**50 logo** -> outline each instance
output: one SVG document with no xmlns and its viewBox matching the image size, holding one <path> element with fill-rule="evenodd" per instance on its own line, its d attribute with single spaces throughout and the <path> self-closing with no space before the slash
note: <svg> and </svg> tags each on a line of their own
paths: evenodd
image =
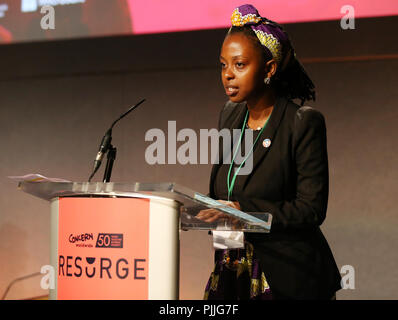
<svg viewBox="0 0 398 320">
<path fill-rule="evenodd" d="M 99 233 L 97 238 L 96 245 L 97 248 L 123 248 L 123 234 L 100 233 Z"/>
</svg>

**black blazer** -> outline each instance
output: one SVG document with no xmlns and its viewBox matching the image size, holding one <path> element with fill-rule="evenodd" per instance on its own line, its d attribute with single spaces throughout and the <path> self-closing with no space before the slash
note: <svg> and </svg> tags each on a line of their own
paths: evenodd
<svg viewBox="0 0 398 320">
<path fill-rule="evenodd" d="M 253 151 L 253 171 L 244 177 L 242 190 L 233 194 L 233 200 L 238 201 L 243 212 L 270 212 L 273 216 L 270 234 L 252 233 L 245 233 L 245 239 L 253 244 L 255 252 L 272 291 L 276 297 L 290 299 L 330 299 L 340 287 L 341 277 L 330 248 L 319 227 L 325 219 L 328 199 L 328 164 L 325 121 L 321 113 L 310 107 L 301 107 L 286 98 L 278 98 L 266 127 L 262 133 Z M 220 115 L 219 128 L 241 129 L 247 109 L 246 103 L 238 103 L 227 102 Z M 210 183 L 210 196 L 217 199 L 214 187 L 214 181 L 222 160 L 212 168 Z M 262 143 L 265 138 L 271 139 L 271 144 L 267 149 Z"/>
</svg>

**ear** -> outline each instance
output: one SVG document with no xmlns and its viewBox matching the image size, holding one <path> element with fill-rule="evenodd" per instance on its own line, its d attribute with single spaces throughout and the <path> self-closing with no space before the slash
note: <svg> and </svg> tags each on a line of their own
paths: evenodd
<svg viewBox="0 0 398 320">
<path fill-rule="evenodd" d="M 273 78 L 271 77 L 276 73 L 278 66 L 278 65 L 274 59 L 270 59 L 272 60 L 267 61 L 265 65 L 266 76 L 269 78 Z"/>
</svg>

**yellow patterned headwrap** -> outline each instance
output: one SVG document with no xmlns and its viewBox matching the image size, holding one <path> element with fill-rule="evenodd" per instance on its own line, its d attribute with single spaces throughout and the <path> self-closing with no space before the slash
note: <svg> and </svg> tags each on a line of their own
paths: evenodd
<svg viewBox="0 0 398 320">
<path fill-rule="evenodd" d="M 281 27 L 272 21 L 267 19 L 260 16 L 256 8 L 251 5 L 242 5 L 234 10 L 231 17 L 232 26 L 238 27 L 242 27 L 246 25 L 250 25 L 260 42 L 264 47 L 268 49 L 272 56 L 278 64 L 281 63 L 283 55 L 282 52 L 283 47 L 282 44 L 283 41 L 288 40 L 286 34 L 278 27 Z"/>
</svg>

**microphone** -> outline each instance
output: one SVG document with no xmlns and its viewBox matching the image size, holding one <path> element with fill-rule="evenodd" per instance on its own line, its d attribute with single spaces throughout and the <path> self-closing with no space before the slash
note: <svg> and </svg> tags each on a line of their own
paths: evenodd
<svg viewBox="0 0 398 320">
<path fill-rule="evenodd" d="M 99 168 L 102 162 L 102 160 L 104 156 L 107 152 L 108 151 L 111 144 L 112 136 L 112 128 L 110 128 L 106 133 L 102 139 L 99 149 L 94 162 L 94 166 L 93 171 L 89 179 L 89 183 L 95 174 Z"/>
<path fill-rule="evenodd" d="M 145 98 L 138 103 L 130 108 L 129 110 L 122 114 L 119 118 L 115 120 L 105 134 L 100 144 L 99 150 L 95 158 L 93 170 L 88 180 L 90 182 L 93 177 L 99 168 L 102 162 L 102 160 L 104 156 L 109 150 L 112 146 L 111 147 L 112 135 L 112 130 L 115 124 L 145 101 Z"/>
</svg>

